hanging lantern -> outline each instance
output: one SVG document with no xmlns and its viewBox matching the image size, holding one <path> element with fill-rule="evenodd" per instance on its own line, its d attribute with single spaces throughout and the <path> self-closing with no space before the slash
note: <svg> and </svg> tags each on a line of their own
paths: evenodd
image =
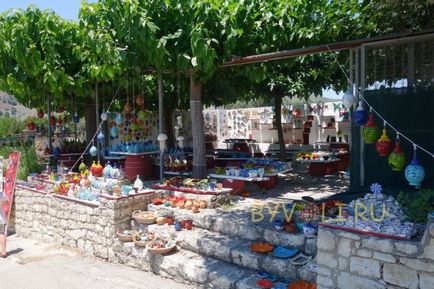
<svg viewBox="0 0 434 289">
<path fill-rule="evenodd" d="M 103 114 L 102 112 L 100 116 L 102 121 L 106 121 L 108 117 L 107 114 L 108 113 L 103 112 Z"/>
<path fill-rule="evenodd" d="M 415 145 L 414 150 L 413 158 L 411 162 L 405 169 L 405 176 L 407 180 L 411 186 L 420 187 L 421 184 L 425 177 L 425 171 L 417 159 L 416 147 Z"/>
<path fill-rule="evenodd" d="M 392 149 L 392 142 L 388 137 L 386 128 L 384 128 L 381 137 L 377 140 L 376 145 L 376 149 L 377 153 L 381 156 L 388 156 L 390 153 Z"/>
<path fill-rule="evenodd" d="M 104 142 L 105 138 L 104 134 L 100 131 L 98 135 L 97 136 L 98 141 L 100 142 Z"/>
<path fill-rule="evenodd" d="M 123 117 L 121 113 L 117 113 L 115 119 L 115 121 L 117 125 L 121 125 L 123 122 Z"/>
<path fill-rule="evenodd" d="M 143 97 L 141 95 L 137 95 L 135 99 L 136 103 L 138 106 L 142 106 L 144 103 Z"/>
<path fill-rule="evenodd" d="M 64 111 L 64 106 L 60 106 L 58 110 L 59 113 L 63 113 Z"/>
<path fill-rule="evenodd" d="M 90 148 L 89 152 L 91 156 L 95 157 L 97 154 L 97 149 L 94 145 Z"/>
<path fill-rule="evenodd" d="M 27 126 L 28 130 L 32 131 L 36 129 L 36 126 L 32 119 L 30 119 L 27 124 Z"/>
<path fill-rule="evenodd" d="M 396 142 L 396 146 L 394 150 L 389 156 L 388 162 L 393 171 L 402 171 L 405 166 L 406 162 L 406 158 L 400 147 L 400 143 L 399 138 Z"/>
<path fill-rule="evenodd" d="M 130 103 L 129 104 L 129 100 L 127 100 L 127 102 L 124 107 L 124 111 L 128 113 L 130 113 L 132 111 L 132 107 Z"/>
<path fill-rule="evenodd" d="M 41 110 L 40 109 L 37 113 L 38 118 L 42 119 L 44 116 L 44 112 Z"/>
<path fill-rule="evenodd" d="M 111 135 L 113 138 L 117 138 L 118 134 L 118 130 L 116 126 L 113 126 L 110 130 Z"/>
<path fill-rule="evenodd" d="M 145 119 L 147 115 L 146 116 L 146 111 L 142 110 L 137 113 L 137 119 L 139 120 L 143 120 L 141 121 L 145 120 Z"/>
<path fill-rule="evenodd" d="M 343 95 L 342 102 L 343 106 L 347 108 L 351 108 L 356 102 L 356 99 L 351 90 L 350 89 Z"/>
<path fill-rule="evenodd" d="M 49 122 L 51 126 L 55 126 L 56 124 L 56 119 L 53 114 L 50 118 L 50 121 Z"/>
<path fill-rule="evenodd" d="M 371 114 L 369 114 L 369 119 L 362 131 L 362 135 L 366 144 L 373 144 L 380 136 L 380 131 L 374 120 L 374 116 L 371 112 Z"/>
<path fill-rule="evenodd" d="M 73 122 L 76 124 L 79 122 L 80 118 L 77 112 L 75 112 L 73 118 Z"/>
<path fill-rule="evenodd" d="M 365 111 L 363 107 L 362 101 L 359 101 L 359 105 L 355 112 L 353 114 L 353 119 L 354 123 L 360 126 L 365 125 L 367 119 Z"/>
</svg>

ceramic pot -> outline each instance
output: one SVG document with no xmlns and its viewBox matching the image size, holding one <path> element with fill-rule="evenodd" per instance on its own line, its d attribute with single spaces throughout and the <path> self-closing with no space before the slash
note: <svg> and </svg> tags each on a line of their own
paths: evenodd
<svg viewBox="0 0 434 289">
<path fill-rule="evenodd" d="M 192 220 L 186 220 L 185 228 L 188 230 L 191 230 L 192 228 L 193 223 Z"/>
<path fill-rule="evenodd" d="M 166 218 L 164 217 L 158 217 L 156 218 L 156 222 L 158 225 L 162 225 L 166 223 Z"/>
<path fill-rule="evenodd" d="M 292 222 L 285 222 L 284 227 L 285 231 L 288 233 L 294 233 L 298 230 L 297 229 L 295 222 L 291 221 Z"/>
<path fill-rule="evenodd" d="M 115 185 L 113 188 L 113 196 L 118 197 L 120 197 L 121 193 L 121 187 L 119 185 Z"/>
<path fill-rule="evenodd" d="M 194 205 L 193 207 L 192 205 L 192 212 L 194 213 L 198 213 L 199 211 L 199 207 Z"/>
<path fill-rule="evenodd" d="M 273 223 L 274 226 L 276 230 L 283 230 L 284 226 L 284 224 L 283 220 L 279 219 L 276 219 Z"/>
<path fill-rule="evenodd" d="M 424 169 L 419 162 L 416 155 L 416 152 L 414 152 L 413 160 L 411 162 L 406 168 L 405 171 L 405 177 L 411 186 L 419 187 L 425 177 L 425 171 Z"/>
<path fill-rule="evenodd" d="M 182 229 L 182 223 L 179 221 L 175 221 L 175 230 L 177 231 L 181 231 Z"/>
<path fill-rule="evenodd" d="M 182 228 L 186 228 L 187 223 L 187 219 L 184 219 L 179 222 L 181 222 Z"/>
<path fill-rule="evenodd" d="M 183 201 L 179 201 L 178 204 L 177 204 L 180 209 L 184 209 L 185 207 L 185 202 Z"/>
<path fill-rule="evenodd" d="M 386 129 L 384 127 L 381 137 L 377 140 L 376 145 L 376 149 L 377 153 L 381 156 L 387 156 L 391 153 L 392 147 L 392 142 L 388 137 Z"/>
<path fill-rule="evenodd" d="M 200 209 L 206 209 L 207 207 L 207 202 L 205 200 L 201 200 L 200 202 L 200 206 L 199 204 Z"/>
<path fill-rule="evenodd" d="M 174 217 L 170 216 L 169 216 L 165 218 L 166 223 L 169 225 L 173 225 L 175 221 Z"/>
<path fill-rule="evenodd" d="M 185 204 L 185 209 L 189 209 L 188 210 L 192 209 L 193 203 L 191 200 L 187 200 Z"/>
</svg>

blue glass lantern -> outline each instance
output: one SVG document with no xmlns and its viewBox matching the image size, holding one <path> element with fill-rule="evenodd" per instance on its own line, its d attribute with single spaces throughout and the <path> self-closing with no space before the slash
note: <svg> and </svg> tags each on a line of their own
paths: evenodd
<svg viewBox="0 0 434 289">
<path fill-rule="evenodd" d="M 118 134 L 118 130 L 116 126 L 112 126 L 110 131 L 111 135 L 113 138 L 117 138 Z"/>
<path fill-rule="evenodd" d="M 95 157 L 97 155 L 97 151 L 98 151 L 96 147 L 94 145 L 90 148 L 89 152 L 91 156 Z"/>
<path fill-rule="evenodd" d="M 413 158 L 410 164 L 406 167 L 405 172 L 405 176 L 407 180 L 411 186 L 420 187 L 421 184 L 425 177 L 425 171 L 417 159 L 416 150 L 414 150 Z"/>
<path fill-rule="evenodd" d="M 79 122 L 80 118 L 77 112 L 75 112 L 73 116 L 73 122 L 76 124 Z"/>
<path fill-rule="evenodd" d="M 97 136 L 98 141 L 100 142 L 104 142 L 105 137 L 103 133 L 102 134 L 101 130 Z"/>
<path fill-rule="evenodd" d="M 354 123 L 360 126 L 362 126 L 366 124 L 367 120 L 367 115 L 363 107 L 362 101 L 359 101 L 359 105 L 355 112 L 353 114 L 353 119 Z"/>
<path fill-rule="evenodd" d="M 121 125 L 123 122 L 123 117 L 121 113 L 117 113 L 115 119 L 115 121 L 117 125 Z"/>
</svg>

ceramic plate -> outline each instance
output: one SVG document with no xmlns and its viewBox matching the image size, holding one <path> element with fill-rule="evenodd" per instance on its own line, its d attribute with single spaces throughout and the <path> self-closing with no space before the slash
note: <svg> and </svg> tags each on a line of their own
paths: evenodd
<svg viewBox="0 0 434 289">
<path fill-rule="evenodd" d="M 298 250 L 296 249 L 290 249 L 279 246 L 273 250 L 273 251 L 272 255 L 279 258 L 289 258 L 293 256 L 298 253 Z"/>
</svg>

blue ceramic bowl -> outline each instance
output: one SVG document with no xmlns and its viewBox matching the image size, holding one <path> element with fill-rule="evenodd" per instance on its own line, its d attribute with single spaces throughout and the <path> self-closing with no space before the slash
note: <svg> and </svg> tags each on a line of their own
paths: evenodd
<svg viewBox="0 0 434 289">
<path fill-rule="evenodd" d="M 123 185 L 121 188 L 122 190 L 122 194 L 124 195 L 128 195 L 130 191 L 131 189 L 132 191 L 132 186 L 127 185 Z"/>
</svg>

